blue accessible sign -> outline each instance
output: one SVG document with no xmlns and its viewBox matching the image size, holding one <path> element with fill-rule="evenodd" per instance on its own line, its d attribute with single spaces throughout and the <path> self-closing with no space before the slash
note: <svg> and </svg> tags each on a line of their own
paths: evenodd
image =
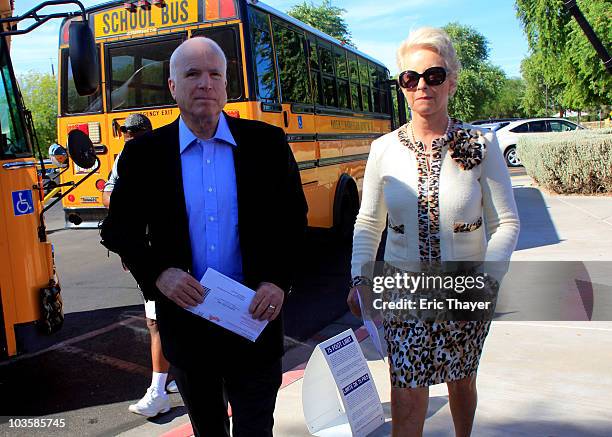
<svg viewBox="0 0 612 437">
<path fill-rule="evenodd" d="M 18 191 L 12 191 L 12 197 L 13 207 L 15 216 L 19 216 L 34 213 L 34 208 L 33 199 L 31 190 L 22 190 Z"/>
</svg>

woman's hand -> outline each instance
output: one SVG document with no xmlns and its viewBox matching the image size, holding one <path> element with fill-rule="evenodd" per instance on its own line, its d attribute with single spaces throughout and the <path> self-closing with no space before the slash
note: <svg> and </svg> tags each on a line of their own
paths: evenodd
<svg viewBox="0 0 612 437">
<path fill-rule="evenodd" d="M 359 318 L 363 318 L 362 307 L 365 312 L 365 316 L 372 319 L 373 311 L 372 295 L 373 293 L 371 285 L 358 285 L 351 288 L 347 299 L 347 303 L 352 314 Z"/>
<path fill-rule="evenodd" d="M 352 314 L 361 319 L 362 314 L 361 313 L 361 309 L 359 303 L 358 291 L 358 287 L 354 287 L 350 289 L 347 299 L 347 303 L 350 310 Z"/>
</svg>

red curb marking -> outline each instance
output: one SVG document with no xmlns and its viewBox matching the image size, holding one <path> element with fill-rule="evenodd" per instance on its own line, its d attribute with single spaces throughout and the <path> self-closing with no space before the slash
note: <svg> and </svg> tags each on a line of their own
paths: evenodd
<svg viewBox="0 0 612 437">
<path fill-rule="evenodd" d="M 280 390 L 297 381 L 303 377 L 307 362 L 305 362 L 296 366 L 292 369 L 283 373 L 282 382 Z M 190 423 L 186 423 L 168 432 L 161 435 L 161 437 L 193 437 L 193 429 Z M 362 326 L 355 331 L 355 335 L 358 341 L 361 342 L 367 338 L 369 334 L 364 326 Z M 231 416 L 231 406 L 228 409 L 228 416 Z M 316 335 L 311 338 L 314 338 L 318 335 Z"/>
<path fill-rule="evenodd" d="M 194 435 L 191 423 L 186 423 L 168 432 L 161 435 L 161 437 L 190 437 Z"/>
</svg>

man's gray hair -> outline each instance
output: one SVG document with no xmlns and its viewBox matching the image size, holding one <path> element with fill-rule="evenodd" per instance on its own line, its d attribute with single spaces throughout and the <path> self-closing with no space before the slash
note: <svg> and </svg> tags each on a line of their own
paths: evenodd
<svg viewBox="0 0 612 437">
<path fill-rule="evenodd" d="M 223 60 L 225 73 L 227 66 L 227 60 L 225 54 L 220 46 L 213 40 L 209 38 L 202 36 L 197 36 L 184 41 L 175 49 L 170 58 L 170 74 L 169 72 L 170 79 L 175 80 L 176 67 L 176 63 L 178 58 L 185 49 L 186 46 L 196 43 L 200 42 L 204 42 L 208 44 Z"/>
</svg>

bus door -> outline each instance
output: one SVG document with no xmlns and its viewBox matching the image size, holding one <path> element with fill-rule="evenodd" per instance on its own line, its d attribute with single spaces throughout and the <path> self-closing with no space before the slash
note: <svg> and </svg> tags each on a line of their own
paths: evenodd
<svg viewBox="0 0 612 437">
<path fill-rule="evenodd" d="M 405 96 L 403 94 L 397 80 L 389 80 L 388 83 L 390 91 L 389 95 L 390 99 L 389 105 L 392 111 L 392 116 L 393 124 L 392 129 L 394 130 L 407 123 L 407 115 L 408 113 Z"/>
<path fill-rule="evenodd" d="M 79 95 L 76 88 L 70 61 L 68 47 L 62 47 L 59 53 L 59 61 L 60 114 L 57 125 L 58 139 L 59 144 L 67 144 L 68 134 L 74 130 L 80 130 L 89 137 L 100 160 L 100 165 L 96 170 L 96 174 L 87 180 L 62 199 L 62 203 L 66 214 L 66 227 L 72 227 L 83 222 L 90 223 L 91 227 L 97 227 L 99 221 L 90 214 L 81 214 L 77 217 L 72 215 L 72 211 L 81 210 L 89 211 L 101 207 L 101 191 L 108 166 L 107 158 L 109 154 L 108 139 L 105 134 L 106 121 L 103 112 L 104 97 L 102 85 L 94 94 L 87 96 Z M 90 170 L 79 167 L 73 160 L 69 168 L 61 173 L 60 182 L 67 185 L 62 188 L 62 192 L 68 191 L 71 183 L 77 183 L 86 177 Z M 68 44 L 68 32 L 61 32 L 61 44 Z M 64 28 L 68 27 L 72 21 L 68 20 L 64 23 Z M 98 61 L 100 58 L 100 48 L 98 44 Z M 74 223 L 75 218 L 78 223 Z"/>
<path fill-rule="evenodd" d="M 107 90 L 106 94 L 105 129 L 109 151 L 106 168 L 101 175 L 103 179 L 107 180 L 114 162 L 124 146 L 124 138 L 120 130 L 128 116 L 133 113 L 140 113 L 148 117 L 153 127 L 157 128 L 172 122 L 179 116 L 179 111 L 168 87 L 169 67 L 169 60 L 172 53 L 187 37 L 186 32 L 167 35 L 123 40 L 105 44 L 104 51 Z"/>
</svg>

